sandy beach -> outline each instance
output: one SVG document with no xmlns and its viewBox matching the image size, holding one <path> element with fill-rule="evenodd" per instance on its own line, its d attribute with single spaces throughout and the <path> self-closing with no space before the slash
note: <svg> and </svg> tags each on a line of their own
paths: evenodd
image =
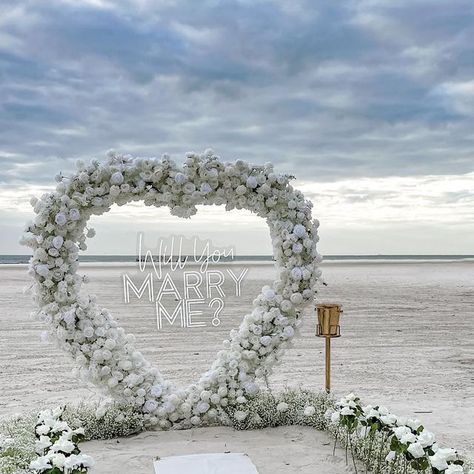
<svg viewBox="0 0 474 474">
<path fill-rule="evenodd" d="M 220 427 L 211 428 L 163 432 L 146 432 L 125 440 L 95 441 L 82 444 L 83 449 L 95 458 L 99 474 L 125 474 L 130 472 L 149 473 L 153 471 L 152 464 L 156 457 L 204 453 L 243 452 L 249 455 L 260 474 L 289 473 L 310 474 L 316 472 L 327 474 L 341 474 L 352 472 L 351 464 L 346 465 L 343 449 L 338 449 L 333 457 L 333 442 L 323 433 L 310 428 L 298 427 L 282 427 L 251 431 L 236 431 L 230 428 Z"/>
<path fill-rule="evenodd" d="M 366 403 L 385 404 L 395 413 L 415 416 L 421 419 L 427 428 L 435 432 L 440 442 L 474 457 L 474 343 L 474 262 L 452 263 L 336 263 L 323 265 L 324 277 L 329 286 L 321 288 L 319 300 L 342 303 L 344 309 L 341 338 L 333 341 L 333 390 L 336 397 L 354 390 Z M 237 326 L 260 288 L 273 280 L 275 271 L 271 264 L 244 265 L 249 269 L 242 286 L 242 297 L 231 296 L 233 281 L 226 280 L 224 287 L 227 295 L 219 327 L 183 328 L 165 326 L 157 331 L 155 308 L 149 301 L 131 298 L 130 304 L 124 304 L 122 276 L 125 272 L 138 282 L 141 278 L 134 266 L 105 266 L 89 264 L 82 269 L 90 278 L 87 290 L 97 295 L 99 301 L 113 313 L 122 326 L 137 335 L 137 346 L 167 377 L 178 385 L 190 384 L 211 362 L 230 329 Z M 152 472 L 151 459 L 156 456 L 184 453 L 223 451 L 248 452 L 261 472 L 314 472 L 314 466 L 322 466 L 319 472 L 336 473 L 349 472 L 341 454 L 333 458 L 327 435 L 298 427 L 284 427 L 260 432 L 235 432 L 226 428 L 167 433 L 145 433 L 127 440 L 85 443 L 84 450 L 98 459 L 98 473 L 127 472 L 118 466 L 138 466 L 136 472 Z M 40 341 L 42 324 L 31 319 L 32 303 L 23 290 L 30 284 L 24 266 L 2 265 L 0 269 L 0 416 L 81 399 L 94 399 L 98 397 L 93 387 L 81 389 L 71 372 L 72 362 L 52 344 Z M 307 309 L 300 336 L 270 379 L 272 389 L 300 386 L 317 390 L 324 386 L 323 340 L 314 337 L 315 319 L 313 310 Z M 295 448 L 298 455 L 293 457 L 298 466 L 285 466 L 284 461 Z"/>
</svg>

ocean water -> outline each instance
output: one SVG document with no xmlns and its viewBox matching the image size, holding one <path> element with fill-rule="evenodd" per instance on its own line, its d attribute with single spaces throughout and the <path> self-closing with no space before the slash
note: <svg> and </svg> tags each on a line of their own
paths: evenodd
<svg viewBox="0 0 474 474">
<path fill-rule="evenodd" d="M 474 261 L 474 255 L 386 255 L 379 254 L 375 255 L 323 255 L 323 262 L 330 263 L 430 263 L 442 263 L 470 261 Z M 138 261 L 136 255 L 80 255 L 80 261 L 86 263 L 102 263 L 106 264 L 131 263 Z M 232 258 L 228 257 L 221 257 L 220 262 L 246 262 L 250 263 L 255 262 L 272 262 L 274 256 L 270 255 L 239 255 Z M 29 255 L 0 255 L 0 264 L 27 264 L 31 256 Z"/>
</svg>

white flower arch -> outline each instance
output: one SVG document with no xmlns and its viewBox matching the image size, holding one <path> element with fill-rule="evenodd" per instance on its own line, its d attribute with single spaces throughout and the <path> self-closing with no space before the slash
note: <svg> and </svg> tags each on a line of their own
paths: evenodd
<svg viewBox="0 0 474 474">
<path fill-rule="evenodd" d="M 224 163 L 209 150 L 200 155 L 188 153 L 182 168 L 165 156 L 161 159 L 142 159 L 110 153 L 105 164 L 94 160 L 88 167 L 79 162 L 77 173 L 67 181 L 59 176 L 56 190 L 32 201 L 37 216 L 27 229 L 23 242 L 34 250 L 29 272 L 35 281 L 35 298 L 40 318 L 49 323 L 61 347 L 73 356 L 84 377 L 105 390 L 107 394 L 142 411 L 147 425 L 157 425 L 162 428 L 185 427 L 218 421 L 224 407 L 243 403 L 260 390 L 255 379 L 269 373 L 294 335 L 301 308 L 313 300 L 320 272 L 317 266 L 320 259 L 316 249 L 318 222 L 311 219 L 311 203 L 289 184 L 289 176 L 275 174 L 272 165 L 254 166 L 242 161 Z M 279 277 L 271 286 L 265 286 L 255 300 L 251 313 L 245 315 L 240 327 L 231 331 L 211 368 L 202 375 L 198 382 L 184 389 L 176 389 L 134 348 L 134 336 L 120 328 L 109 312 L 99 306 L 94 297 L 79 294 L 84 278 L 77 274 L 79 251 L 86 248 L 85 239 L 94 235 L 85 227 L 91 215 L 106 213 L 115 202 L 120 205 L 139 200 L 150 206 L 168 206 L 172 214 L 181 217 L 189 217 L 197 212 L 196 205 L 225 205 L 226 209 L 247 209 L 266 219 L 270 230 Z"/>
</svg>

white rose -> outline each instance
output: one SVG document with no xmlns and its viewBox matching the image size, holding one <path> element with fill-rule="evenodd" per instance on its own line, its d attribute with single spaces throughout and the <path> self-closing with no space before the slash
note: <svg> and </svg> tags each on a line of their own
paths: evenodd
<svg viewBox="0 0 474 474">
<path fill-rule="evenodd" d="M 69 211 L 69 216 L 71 220 L 76 221 L 80 219 L 80 213 L 78 209 L 77 209 L 74 208 Z"/>
<path fill-rule="evenodd" d="M 299 267 L 294 267 L 291 271 L 291 276 L 293 280 L 298 281 L 302 279 L 303 273 L 302 269 Z"/>
<path fill-rule="evenodd" d="M 444 456 L 438 452 L 431 456 L 429 458 L 431 466 L 440 471 L 445 471 L 448 467 L 448 465 L 445 456 Z"/>
<path fill-rule="evenodd" d="M 210 193 L 212 191 L 212 187 L 207 182 L 203 182 L 205 183 L 202 183 L 200 189 L 201 193 L 206 194 Z"/>
<path fill-rule="evenodd" d="M 423 457 L 425 454 L 423 447 L 420 443 L 416 442 L 411 444 L 410 444 L 407 449 L 408 452 L 416 459 Z"/>
<path fill-rule="evenodd" d="M 122 174 L 122 173 L 117 171 L 111 175 L 110 182 L 113 185 L 120 185 L 124 182 L 124 178 Z"/>
<path fill-rule="evenodd" d="M 64 213 L 60 212 L 61 213 L 56 214 L 55 219 L 55 223 L 60 226 L 62 226 L 66 224 L 67 220 L 66 216 Z"/>
<path fill-rule="evenodd" d="M 271 301 L 275 299 L 276 294 L 274 290 L 270 289 L 267 289 L 263 291 L 263 296 L 264 296 L 266 300 Z"/>
<path fill-rule="evenodd" d="M 301 224 L 296 224 L 293 229 L 293 234 L 300 238 L 306 235 L 306 231 L 305 227 Z"/>
<path fill-rule="evenodd" d="M 280 402 L 277 406 L 277 411 L 281 412 L 285 412 L 287 411 L 289 407 L 287 403 L 283 402 Z"/>
<path fill-rule="evenodd" d="M 451 464 L 450 464 L 444 474 L 463 474 L 464 472 L 464 470 L 462 466 L 461 465 Z M 471 473 L 474 471 L 470 471 Z"/>
<path fill-rule="evenodd" d="M 303 301 L 303 295 L 300 293 L 293 293 L 290 298 L 290 300 L 293 304 L 298 305 L 302 303 Z"/>
<path fill-rule="evenodd" d="M 52 451 L 56 452 L 60 451 L 64 453 L 71 453 L 75 448 L 75 444 L 71 441 L 62 436 L 56 441 L 52 447 Z"/>
<path fill-rule="evenodd" d="M 178 185 L 182 185 L 183 184 L 187 181 L 187 177 L 182 173 L 177 173 L 175 176 L 175 181 Z"/>
<path fill-rule="evenodd" d="M 116 346 L 116 341 L 113 339 L 107 339 L 104 344 L 105 348 L 107 348 L 109 350 L 113 350 Z"/>
<path fill-rule="evenodd" d="M 208 402 L 210 400 L 211 392 L 210 392 L 207 390 L 203 390 L 200 394 L 200 395 L 201 400 Z"/>
<path fill-rule="evenodd" d="M 51 462 L 54 467 L 58 467 L 60 468 L 64 466 L 66 459 L 65 455 L 61 453 L 57 453 L 49 457 L 51 461 Z"/>
<path fill-rule="evenodd" d="M 301 243 L 297 242 L 298 243 L 294 243 L 292 247 L 292 252 L 295 254 L 300 254 L 303 250 L 303 245 Z"/>
<path fill-rule="evenodd" d="M 415 443 L 416 441 L 416 436 L 411 432 L 404 434 L 400 440 L 401 443 L 404 444 L 411 443 Z"/>
<path fill-rule="evenodd" d="M 49 433 L 50 429 L 50 427 L 44 424 L 39 426 L 36 429 L 36 433 L 41 436 L 41 435 L 45 435 Z"/>
<path fill-rule="evenodd" d="M 404 436 L 408 433 L 411 433 L 411 431 L 408 427 L 404 426 L 399 426 L 401 427 L 394 428 L 393 431 L 398 440 L 401 440 L 403 436 Z"/>
<path fill-rule="evenodd" d="M 46 278 L 47 277 L 49 273 L 49 269 L 48 265 L 44 264 L 40 264 L 35 266 L 35 270 L 37 274 L 41 276 Z"/>
<path fill-rule="evenodd" d="M 37 441 L 35 443 L 36 451 L 38 452 L 42 452 L 52 444 L 51 440 L 50 440 L 49 436 L 41 435 Z"/>
<path fill-rule="evenodd" d="M 46 456 L 41 456 L 36 459 L 30 463 L 29 467 L 33 470 L 38 472 L 42 472 L 52 468 L 51 464 L 50 463 L 50 459 Z"/>
<path fill-rule="evenodd" d="M 379 412 L 372 407 L 370 406 L 368 407 L 364 407 L 363 409 L 366 419 L 377 418 L 379 417 Z"/>
<path fill-rule="evenodd" d="M 52 241 L 53 246 L 57 249 L 60 249 L 64 242 L 64 238 L 60 235 L 56 236 L 55 236 Z"/>
<path fill-rule="evenodd" d="M 69 429 L 67 422 L 60 420 L 56 420 L 53 425 L 52 427 L 52 431 L 55 432 L 65 431 Z"/>
<path fill-rule="evenodd" d="M 147 400 L 144 405 L 144 411 L 149 412 L 154 412 L 158 407 L 158 405 L 156 401 L 152 400 Z"/>
<path fill-rule="evenodd" d="M 202 414 L 207 412 L 208 411 L 210 407 L 209 403 L 203 401 L 203 402 L 198 403 L 198 404 L 196 407 L 197 411 Z"/>
<path fill-rule="evenodd" d="M 419 420 L 415 419 L 408 419 L 406 423 L 406 425 L 412 429 L 412 430 L 417 431 L 420 426 L 421 426 L 421 422 Z"/>
<path fill-rule="evenodd" d="M 247 187 L 252 189 L 256 188 L 258 184 L 257 180 L 255 176 L 249 176 L 246 181 L 246 183 Z"/>
<path fill-rule="evenodd" d="M 80 467 L 80 460 L 79 460 L 77 455 L 73 454 L 70 455 L 70 456 L 66 458 L 64 466 L 64 468 L 68 469 L 67 473 L 68 472 L 72 471 L 72 470 L 77 468 Z"/>
<path fill-rule="evenodd" d="M 242 422 L 248 415 L 248 413 L 247 412 L 238 410 L 234 413 L 234 417 L 237 421 Z"/>
<path fill-rule="evenodd" d="M 244 195 L 247 191 L 247 190 L 246 186 L 242 185 L 239 185 L 235 190 L 236 194 L 239 195 Z"/>
<path fill-rule="evenodd" d="M 433 445 L 435 441 L 435 435 L 431 432 L 427 430 L 423 430 L 418 436 L 418 442 L 425 448 L 429 447 Z"/>
<path fill-rule="evenodd" d="M 437 452 L 442 454 L 448 461 L 455 461 L 457 456 L 456 454 L 456 450 L 455 450 L 452 448 L 439 448 Z"/>
<path fill-rule="evenodd" d="M 314 406 L 306 406 L 304 410 L 304 415 L 307 416 L 311 416 L 315 414 L 316 410 Z"/>
<path fill-rule="evenodd" d="M 457 456 L 456 452 L 454 449 L 450 448 L 439 448 L 436 453 L 441 455 L 444 456 L 447 461 L 452 461 L 456 460 Z"/>
<path fill-rule="evenodd" d="M 228 392 L 228 389 L 224 386 L 220 386 L 217 393 L 218 396 L 223 397 L 227 396 Z M 212 397 L 211 395 L 211 399 L 212 401 Z"/>
<path fill-rule="evenodd" d="M 405 427 L 407 422 L 407 417 L 399 417 L 401 416 L 397 417 L 397 425 L 400 427 Z"/>
<path fill-rule="evenodd" d="M 252 382 L 249 382 L 245 384 L 244 388 L 246 392 L 250 395 L 254 395 L 258 393 L 259 389 L 258 385 L 256 383 Z"/>
<path fill-rule="evenodd" d="M 121 190 L 121 188 L 120 187 L 116 185 L 112 185 L 110 188 L 109 192 L 110 196 L 115 198 L 116 197 L 120 194 Z"/>
<path fill-rule="evenodd" d="M 397 418 L 395 415 L 391 414 L 383 416 L 380 418 L 383 424 L 391 426 L 396 424 Z"/>
<path fill-rule="evenodd" d="M 192 195 L 196 190 L 196 186 L 191 182 L 186 182 L 183 187 L 183 191 L 187 194 L 188 194 Z M 186 196 L 182 198 L 186 201 L 183 201 L 184 203 L 189 205 L 192 201 L 192 197 L 190 196 Z"/>
<path fill-rule="evenodd" d="M 219 404 L 221 399 L 221 396 L 217 394 L 212 394 L 210 399 L 211 403 L 213 403 L 215 405 Z"/>
</svg>

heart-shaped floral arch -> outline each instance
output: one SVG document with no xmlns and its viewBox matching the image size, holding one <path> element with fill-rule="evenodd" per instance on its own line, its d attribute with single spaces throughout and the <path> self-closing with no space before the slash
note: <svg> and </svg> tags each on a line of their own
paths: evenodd
<svg viewBox="0 0 474 474">
<path fill-rule="evenodd" d="M 320 272 L 317 266 L 320 260 L 316 249 L 318 222 L 311 219 L 311 203 L 289 184 L 290 176 L 274 174 L 273 165 L 254 166 L 242 161 L 224 163 L 209 150 L 202 154 L 187 154 L 184 165 L 178 166 L 166 156 L 161 159 L 142 159 L 110 153 L 106 164 L 94 160 L 88 167 L 79 162 L 77 173 L 67 180 L 59 174 L 57 189 L 32 202 L 37 215 L 33 223 L 29 224 L 23 240 L 24 244 L 34 249 L 29 271 L 35 282 L 35 300 L 40 318 L 49 323 L 61 347 L 72 355 L 85 378 L 105 390 L 107 394 L 143 412 L 146 423 L 164 428 L 189 426 L 216 422 L 227 407 L 243 403 L 260 390 L 255 379 L 269 373 L 293 337 L 298 326 L 301 309 L 313 300 Z M 172 214 L 181 217 L 190 217 L 197 212 L 196 205 L 225 205 L 227 209 L 247 209 L 268 221 L 279 278 L 271 286 L 265 286 L 254 301 L 252 312 L 245 315 L 239 328 L 232 330 L 211 367 L 197 382 L 184 389 L 176 389 L 134 348 L 134 336 L 120 328 L 109 312 L 99 306 L 94 297 L 80 293 L 84 278 L 77 274 L 79 251 L 86 249 L 85 240 L 94 234 L 85 227 L 91 215 L 107 213 L 113 204 L 123 205 L 132 201 L 141 201 L 150 206 L 168 206 Z"/>
</svg>

